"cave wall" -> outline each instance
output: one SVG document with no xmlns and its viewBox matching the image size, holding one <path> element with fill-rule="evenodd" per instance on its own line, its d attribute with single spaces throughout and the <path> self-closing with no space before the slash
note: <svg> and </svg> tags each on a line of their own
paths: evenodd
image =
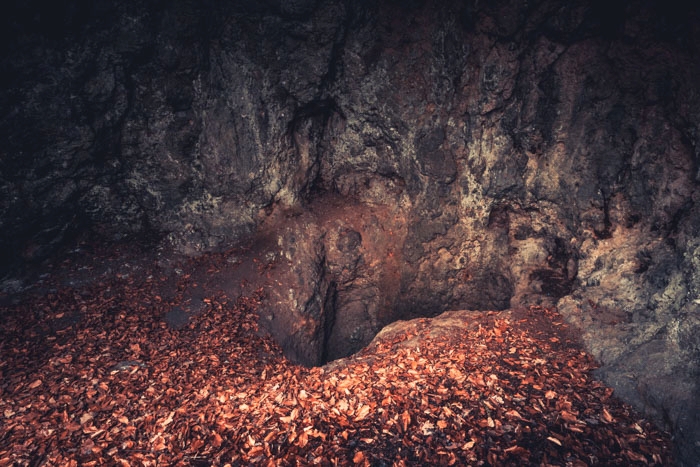
<svg viewBox="0 0 700 467">
<path fill-rule="evenodd" d="M 237 2 L 123 2 L 104 4 L 72 0 L 52 5 L 13 2 L 4 20 L 0 130 L 0 234 L 2 274 L 41 260 L 80 233 L 90 231 L 109 241 L 146 236 L 189 256 L 226 248 L 262 230 L 273 239 L 270 254 L 290 281 L 301 276 L 298 286 L 275 297 L 279 307 L 267 324 L 291 344 L 304 336 L 318 345 L 296 352 L 299 359 L 313 364 L 357 350 L 390 321 L 455 309 L 502 309 L 533 304 L 556 305 L 581 331 L 585 344 L 604 365 L 600 372 L 622 395 L 673 429 L 685 459 L 699 458 L 700 425 L 698 404 L 700 365 L 700 214 L 696 203 L 700 154 L 700 83 L 698 9 L 651 1 L 605 2 L 372 2 L 353 1 Z"/>
</svg>

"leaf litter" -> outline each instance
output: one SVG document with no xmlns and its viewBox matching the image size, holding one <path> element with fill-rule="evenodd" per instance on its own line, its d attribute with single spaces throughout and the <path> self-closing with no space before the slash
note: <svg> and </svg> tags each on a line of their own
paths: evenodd
<svg viewBox="0 0 700 467">
<path fill-rule="evenodd" d="M 390 324 L 360 353 L 315 369 L 289 363 L 277 344 L 257 328 L 257 311 L 266 307 L 263 288 L 235 298 L 214 291 L 203 300 L 207 308 L 181 329 L 171 329 L 163 317 L 178 302 L 160 297 L 157 276 L 141 281 L 122 276 L 79 288 L 61 287 L 48 294 L 0 309 L 0 466 L 133 466 L 346 465 L 371 466 L 450 465 L 497 466 L 516 465 L 565 466 L 608 465 L 668 465 L 672 462 L 670 437 L 613 396 L 613 390 L 594 378 L 595 361 L 581 349 L 556 311 L 539 307 L 501 312 L 450 312 L 432 319 L 425 318 Z"/>
</svg>

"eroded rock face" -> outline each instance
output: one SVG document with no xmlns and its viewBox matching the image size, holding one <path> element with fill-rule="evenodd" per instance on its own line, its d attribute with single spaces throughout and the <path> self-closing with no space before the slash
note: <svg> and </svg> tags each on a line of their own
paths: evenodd
<svg viewBox="0 0 700 467">
<path fill-rule="evenodd" d="M 383 325 L 395 319 L 436 314 L 447 309 L 502 309 L 536 304 L 555 305 L 580 329 L 585 344 L 604 365 L 600 373 L 631 401 L 674 430 L 681 460 L 692 466 L 700 459 L 698 407 L 700 364 L 700 253 L 697 191 L 700 150 L 700 88 L 698 10 L 651 2 L 440 2 L 240 2 L 224 7 L 220 2 L 174 2 L 165 6 L 124 0 L 107 7 L 68 1 L 46 10 L 36 5 L 10 7 L 5 26 L 1 130 L 3 142 L 0 173 L 0 213 L 3 274 L 23 262 L 41 259 L 72 236 L 90 228 L 109 239 L 149 235 L 187 255 L 227 248 L 245 237 L 261 235 L 282 284 L 266 323 L 296 358 L 312 364 L 342 356 L 365 345 Z"/>
<path fill-rule="evenodd" d="M 402 316 L 395 306 L 400 289 L 401 258 L 395 247 L 405 235 L 406 221 L 397 207 L 362 205 L 335 198 L 311 205 L 309 210 L 302 213 L 283 212 L 273 215 L 262 229 L 270 239 L 270 247 L 266 249 L 268 274 L 269 313 L 263 314 L 261 323 L 278 336 L 289 357 L 308 365 L 317 365 L 355 353 L 362 348 L 387 324 Z"/>
</svg>

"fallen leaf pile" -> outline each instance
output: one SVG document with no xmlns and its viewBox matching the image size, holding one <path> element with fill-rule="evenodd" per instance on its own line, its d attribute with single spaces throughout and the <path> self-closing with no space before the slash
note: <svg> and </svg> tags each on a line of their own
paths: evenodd
<svg viewBox="0 0 700 467">
<path fill-rule="evenodd" d="M 266 305 L 261 289 L 233 300 L 217 291 L 204 300 L 208 308 L 179 331 L 168 328 L 162 317 L 174 304 L 158 296 L 158 278 L 136 281 L 118 278 L 79 289 L 65 288 L 0 311 L 0 466 L 21 465 L 91 466 L 96 465 L 148 466 L 271 465 L 494 465 L 671 465 L 669 437 L 614 398 L 611 390 L 592 377 L 594 362 L 565 336 L 559 314 L 539 307 L 519 312 L 453 312 L 438 318 L 395 323 L 358 355 L 318 368 L 306 368 L 288 363 L 275 343 L 256 329 L 256 310 Z"/>
</svg>

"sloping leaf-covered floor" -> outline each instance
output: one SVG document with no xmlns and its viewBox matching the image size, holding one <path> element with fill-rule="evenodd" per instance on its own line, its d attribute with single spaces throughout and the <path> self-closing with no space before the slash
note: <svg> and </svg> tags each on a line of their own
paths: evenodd
<svg viewBox="0 0 700 467">
<path fill-rule="evenodd" d="M 289 363 L 275 344 L 256 330 L 256 309 L 265 306 L 261 289 L 235 299 L 216 291 L 203 300 L 207 309 L 179 331 L 168 328 L 163 316 L 176 302 L 159 297 L 159 278 L 151 276 L 142 282 L 118 277 L 78 289 L 62 288 L 46 295 L 0 311 L 0 465 L 80 465 L 167 466 L 252 465 L 654 465 L 671 465 L 669 437 L 612 397 L 612 391 L 592 377 L 593 361 L 566 337 L 565 327 L 555 311 L 538 308 L 517 312 L 453 312 L 432 321 L 426 318 L 393 325 L 358 355 L 320 368 L 309 369 Z"/>
</svg>

